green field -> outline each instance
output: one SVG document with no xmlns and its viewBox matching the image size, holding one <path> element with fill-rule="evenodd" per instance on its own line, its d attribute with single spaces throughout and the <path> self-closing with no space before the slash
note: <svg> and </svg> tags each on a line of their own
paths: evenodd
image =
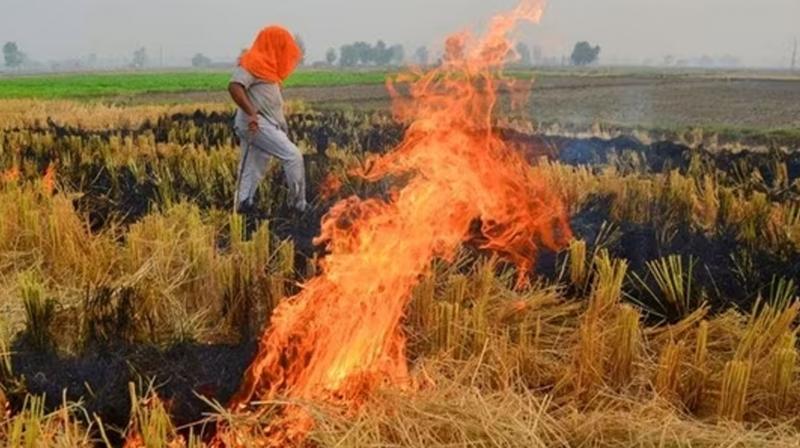
<svg viewBox="0 0 800 448">
<path fill-rule="evenodd" d="M 0 76 L 0 99 L 32 98 L 37 99 L 71 99 L 109 97 L 153 93 L 170 93 L 219 91 L 225 88 L 231 71 L 130 72 L 84 73 L 16 76 Z M 687 80 L 720 80 L 728 82 L 735 80 L 798 80 L 798 76 L 780 72 L 701 70 L 677 70 L 630 68 L 552 68 L 529 70 L 512 69 L 506 72 L 508 76 L 520 79 L 537 78 L 572 84 L 592 84 L 598 80 L 616 82 L 632 79 L 649 82 L 655 79 L 676 81 Z M 387 76 L 394 72 L 387 70 L 373 69 L 356 71 L 338 70 L 302 70 L 295 73 L 285 83 L 285 87 L 328 87 L 384 84 Z"/>
<path fill-rule="evenodd" d="M 43 99 L 85 98 L 140 94 L 145 93 L 163 93 L 219 90 L 224 89 L 230 77 L 230 71 L 186 72 L 122 73 L 43 75 L 0 78 L 0 99 L 38 98 Z M 337 86 L 375 84 L 381 84 L 385 81 L 388 71 L 298 71 L 285 82 L 285 87 Z"/>
</svg>

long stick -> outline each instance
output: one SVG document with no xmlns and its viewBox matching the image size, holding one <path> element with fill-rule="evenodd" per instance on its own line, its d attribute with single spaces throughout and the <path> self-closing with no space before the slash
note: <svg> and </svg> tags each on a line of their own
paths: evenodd
<svg viewBox="0 0 800 448">
<path fill-rule="evenodd" d="M 234 199 L 233 204 L 233 209 L 234 213 L 239 212 L 239 195 L 244 168 L 245 168 L 250 150 L 251 144 L 250 136 L 246 134 L 244 141 L 245 145 L 245 149 L 240 165 L 237 177 Z"/>
</svg>

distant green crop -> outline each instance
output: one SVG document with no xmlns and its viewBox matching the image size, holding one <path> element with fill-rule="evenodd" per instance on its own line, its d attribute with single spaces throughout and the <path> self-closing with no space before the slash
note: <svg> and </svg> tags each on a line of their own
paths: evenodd
<svg viewBox="0 0 800 448">
<path fill-rule="evenodd" d="M 226 72 L 118 73 L 45 75 L 0 78 L 0 99 L 25 98 L 50 99 L 103 97 L 149 93 L 164 93 L 223 90 L 230 78 L 230 72 Z M 384 71 L 299 71 L 287 80 L 285 87 L 340 86 L 348 85 L 383 84 L 389 73 Z"/>
</svg>

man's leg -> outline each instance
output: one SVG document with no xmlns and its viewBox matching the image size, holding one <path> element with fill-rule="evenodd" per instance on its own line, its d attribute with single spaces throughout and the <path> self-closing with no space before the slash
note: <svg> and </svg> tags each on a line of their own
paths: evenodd
<svg viewBox="0 0 800 448">
<path fill-rule="evenodd" d="M 268 123 L 257 135 L 254 142 L 259 149 L 263 150 L 280 160 L 284 171 L 285 178 L 289 192 L 289 202 L 296 209 L 300 211 L 305 211 L 307 207 L 305 174 L 303 157 L 298 148 L 292 143 L 284 131 Z"/>
</svg>

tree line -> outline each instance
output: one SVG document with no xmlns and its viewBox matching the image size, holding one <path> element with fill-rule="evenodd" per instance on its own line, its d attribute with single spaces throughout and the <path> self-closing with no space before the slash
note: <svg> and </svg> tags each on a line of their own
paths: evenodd
<svg viewBox="0 0 800 448">
<path fill-rule="evenodd" d="M 399 65 L 403 63 L 405 59 L 405 50 L 402 44 L 389 45 L 382 40 L 378 40 L 374 45 L 363 41 L 359 41 L 341 46 L 337 55 L 336 50 L 332 48 L 327 51 L 326 56 L 326 63 L 333 65 L 338 60 L 338 64 L 343 67 L 366 66 L 378 66 Z"/>
<path fill-rule="evenodd" d="M 339 49 L 329 48 L 326 53 L 324 61 L 315 62 L 314 65 L 320 65 L 348 67 L 367 67 L 396 66 L 408 62 L 423 66 L 438 64 L 440 60 L 432 60 L 431 53 L 427 47 L 419 46 L 407 60 L 405 48 L 402 44 L 390 45 L 379 39 L 375 44 L 359 41 L 343 45 Z M 550 58 L 544 58 L 538 46 L 531 47 L 520 41 L 514 48 L 514 52 L 509 54 L 509 64 L 524 67 L 539 65 L 559 65 Z M 598 59 L 601 50 L 600 46 L 593 46 L 585 41 L 576 44 L 569 59 L 572 65 L 583 66 L 595 63 Z M 26 64 L 28 59 L 15 42 L 6 42 L 3 46 L 3 58 L 6 67 L 14 69 Z M 147 67 L 150 61 L 145 47 L 138 47 L 132 53 L 128 65 L 131 68 L 141 69 Z M 191 59 L 191 65 L 198 68 L 209 67 L 217 64 L 202 53 L 196 53 Z M 301 64 L 305 64 L 306 45 L 302 37 L 295 34 L 295 38 L 303 53 Z M 97 58 L 93 54 L 91 60 Z"/>
</svg>

